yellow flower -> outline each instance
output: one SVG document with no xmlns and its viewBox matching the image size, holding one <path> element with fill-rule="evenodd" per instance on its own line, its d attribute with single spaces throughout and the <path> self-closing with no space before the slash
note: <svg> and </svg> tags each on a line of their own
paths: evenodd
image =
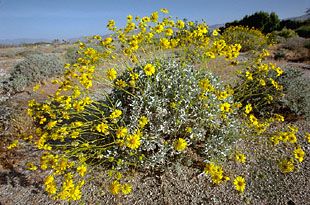
<svg viewBox="0 0 310 205">
<path fill-rule="evenodd" d="M 57 189 L 56 187 L 56 183 L 53 175 L 50 175 L 46 177 L 44 183 L 45 187 L 45 191 L 52 195 L 56 193 Z"/>
<path fill-rule="evenodd" d="M 227 102 L 226 102 L 220 105 L 220 107 L 221 111 L 224 112 L 230 112 L 231 110 L 231 105 Z"/>
<path fill-rule="evenodd" d="M 250 103 L 246 105 L 245 109 L 245 113 L 248 114 L 252 111 L 252 105 Z"/>
<path fill-rule="evenodd" d="M 116 137 L 118 138 L 125 137 L 127 135 L 128 131 L 126 127 L 119 127 L 116 132 Z"/>
<path fill-rule="evenodd" d="M 180 20 L 178 20 L 177 22 L 177 26 L 180 30 L 181 29 L 185 27 L 185 25 L 184 21 Z"/>
<path fill-rule="evenodd" d="M 244 192 L 246 186 L 246 182 L 244 178 L 241 176 L 237 176 L 234 180 L 233 182 L 235 186 L 235 189 L 240 192 L 242 192 L 240 193 Z"/>
<path fill-rule="evenodd" d="M 150 17 L 146 16 L 144 17 L 142 17 L 142 22 L 144 22 L 145 23 L 150 22 Z"/>
<path fill-rule="evenodd" d="M 218 36 L 218 32 L 216 28 L 214 31 L 213 29 L 212 35 L 214 36 Z"/>
<path fill-rule="evenodd" d="M 133 16 L 132 15 L 128 15 L 127 17 L 127 21 L 132 21 L 133 20 Z"/>
<path fill-rule="evenodd" d="M 26 165 L 28 170 L 34 171 L 37 170 L 38 167 L 31 162 L 28 162 Z"/>
<path fill-rule="evenodd" d="M 279 67 L 277 67 L 278 68 L 275 68 L 276 73 L 277 71 L 277 77 L 281 76 L 282 75 L 284 71 Z"/>
<path fill-rule="evenodd" d="M 295 159 L 296 159 L 300 162 L 302 162 L 304 159 L 305 153 L 302 148 L 298 147 L 300 148 L 295 149 L 294 151 L 294 155 Z"/>
<path fill-rule="evenodd" d="M 115 84 L 121 88 L 125 88 L 127 85 L 127 83 L 123 80 L 121 79 L 117 79 L 119 80 L 116 80 Z"/>
<path fill-rule="evenodd" d="M 156 33 L 160 33 L 164 30 L 164 26 L 161 24 L 158 25 L 154 27 Z"/>
<path fill-rule="evenodd" d="M 297 141 L 297 137 L 295 133 L 291 132 L 287 135 L 287 141 L 291 143 L 296 143 Z"/>
<path fill-rule="evenodd" d="M 102 45 L 107 46 L 112 43 L 113 39 L 110 37 L 105 38 L 102 42 L 101 40 L 101 43 Z"/>
<path fill-rule="evenodd" d="M 279 163 L 279 167 L 282 173 L 288 173 L 293 171 L 294 169 L 294 165 L 292 159 L 284 159 Z"/>
<path fill-rule="evenodd" d="M 77 173 L 81 176 L 83 177 L 85 174 L 87 170 L 87 168 L 85 164 L 83 164 L 78 167 L 77 168 Z"/>
<path fill-rule="evenodd" d="M 186 149 L 187 145 L 187 143 L 185 139 L 181 138 L 180 138 L 176 140 L 174 144 L 174 146 L 175 150 L 180 151 L 184 151 L 182 150 Z"/>
<path fill-rule="evenodd" d="M 17 147 L 18 143 L 18 140 L 14 140 L 7 148 L 9 150 L 13 149 L 13 148 Z"/>
<path fill-rule="evenodd" d="M 157 22 L 158 18 L 158 12 L 154 12 L 152 13 L 150 19 L 151 17 L 151 21 L 156 22 Z"/>
<path fill-rule="evenodd" d="M 258 121 L 256 117 L 252 114 L 250 114 L 249 118 L 251 123 L 255 126 L 259 125 L 258 124 Z"/>
<path fill-rule="evenodd" d="M 146 64 L 144 68 L 144 71 L 147 76 L 150 76 L 154 74 L 155 72 L 155 67 L 151 64 Z"/>
<path fill-rule="evenodd" d="M 34 92 L 38 90 L 40 88 L 40 84 L 36 84 L 33 88 L 33 90 Z"/>
<path fill-rule="evenodd" d="M 139 76 L 139 74 L 137 73 L 131 73 L 130 75 L 131 79 L 135 81 L 136 80 L 138 80 Z"/>
<path fill-rule="evenodd" d="M 58 121 L 50 121 L 47 125 L 47 129 L 49 130 L 56 126 L 57 122 Z"/>
<path fill-rule="evenodd" d="M 275 114 L 274 117 L 274 119 L 280 122 L 283 122 L 284 121 L 284 117 L 283 116 L 279 114 Z"/>
<path fill-rule="evenodd" d="M 115 109 L 110 115 L 109 117 L 112 119 L 115 119 L 121 116 L 122 115 L 122 111 L 118 109 Z"/>
<path fill-rule="evenodd" d="M 246 162 L 246 155 L 241 153 L 237 153 L 235 156 L 235 159 L 237 162 L 244 163 Z"/>
<path fill-rule="evenodd" d="M 227 98 L 229 95 L 227 91 L 221 91 L 223 92 L 219 92 L 217 95 L 217 96 L 219 100 L 223 100 Z"/>
<path fill-rule="evenodd" d="M 309 144 L 310 142 L 310 133 L 306 133 L 305 136 L 306 139 Z"/>
<path fill-rule="evenodd" d="M 210 174 L 214 172 L 216 166 L 212 163 L 207 163 L 205 167 L 204 171 L 206 174 Z"/>
<path fill-rule="evenodd" d="M 248 71 L 247 70 L 245 74 L 247 79 L 247 80 L 252 81 L 253 80 L 252 73 L 251 73 Z"/>
<path fill-rule="evenodd" d="M 162 11 L 160 12 L 167 14 L 169 13 L 169 10 L 165 8 L 163 8 L 159 10 Z"/>
<path fill-rule="evenodd" d="M 104 123 L 101 123 L 97 125 L 96 128 L 97 131 L 102 133 L 106 134 L 110 133 L 108 132 L 109 126 L 108 125 Z"/>
<path fill-rule="evenodd" d="M 280 136 L 272 136 L 271 138 L 270 136 L 270 140 L 274 145 L 278 145 L 282 139 L 282 137 Z"/>
<path fill-rule="evenodd" d="M 170 43 L 168 39 L 167 38 L 163 38 L 161 39 L 160 40 L 160 44 L 163 48 L 167 49 L 170 48 Z"/>
<path fill-rule="evenodd" d="M 211 175 L 211 179 L 214 184 L 219 184 L 223 181 L 223 177 L 222 173 L 218 172 L 216 172 Z"/>
<path fill-rule="evenodd" d="M 205 55 L 210 58 L 213 59 L 216 57 L 214 53 L 212 52 L 206 52 Z"/>
<path fill-rule="evenodd" d="M 120 191 L 122 187 L 120 183 L 118 183 L 120 182 L 116 180 L 114 181 L 113 181 L 110 187 L 110 190 L 113 195 L 115 195 L 119 194 Z"/>
<path fill-rule="evenodd" d="M 190 127 L 186 127 L 185 130 L 186 133 L 192 133 L 192 128 Z"/>
<path fill-rule="evenodd" d="M 113 68 L 111 68 L 107 71 L 107 75 L 106 73 L 108 79 L 112 81 L 116 79 L 117 75 L 117 71 Z"/>
<path fill-rule="evenodd" d="M 200 80 L 198 84 L 200 88 L 204 91 L 213 91 L 214 89 L 214 88 L 211 84 L 209 79 L 205 78 L 205 79 Z"/>
<path fill-rule="evenodd" d="M 126 140 L 126 146 L 131 149 L 137 149 L 140 145 L 141 144 L 140 135 L 136 133 L 135 134 L 129 135 Z"/>
<path fill-rule="evenodd" d="M 141 118 L 139 120 L 139 126 L 140 128 L 144 128 L 147 123 L 148 125 L 148 121 L 149 122 L 147 117 L 145 116 L 141 116 Z"/>
<path fill-rule="evenodd" d="M 166 36 L 172 36 L 173 34 L 173 30 L 171 28 L 167 28 L 165 31 Z"/>
<path fill-rule="evenodd" d="M 132 192 L 132 186 L 128 183 L 126 183 L 122 185 L 121 190 L 124 195 L 126 195 Z"/>
<path fill-rule="evenodd" d="M 265 86 L 266 86 L 266 84 L 265 80 L 261 79 L 259 81 L 260 85 Z"/>
</svg>

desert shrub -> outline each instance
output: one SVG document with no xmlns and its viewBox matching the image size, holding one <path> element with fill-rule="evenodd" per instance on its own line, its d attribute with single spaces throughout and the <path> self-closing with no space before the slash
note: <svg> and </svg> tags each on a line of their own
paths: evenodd
<svg viewBox="0 0 310 205">
<path fill-rule="evenodd" d="M 224 170 L 223 164 L 233 156 L 235 163 L 246 163 L 246 155 L 233 150 L 235 143 L 245 137 L 263 135 L 266 140 L 265 131 L 274 121 L 283 121 L 283 116 L 275 115 L 267 119 L 257 119 L 257 113 L 263 116 L 261 108 L 278 97 L 281 87 L 276 80 L 282 73 L 281 69 L 272 64 L 262 63 L 263 58 L 269 55 L 265 50 L 252 62 L 243 62 L 238 81 L 233 90 L 229 85 L 224 86 L 214 75 L 199 69 L 202 62 L 207 63 L 219 57 L 235 64 L 240 50 L 240 44 L 228 44 L 215 32 L 209 35 L 206 23 L 200 23 L 190 30 L 186 29 L 184 20 L 175 21 L 169 17 L 159 18 L 159 13 L 155 12 L 148 16 L 134 19 L 130 14 L 127 18 L 127 25 L 123 28 L 117 29 L 114 20 L 109 21 L 107 27 L 114 33 L 108 37 L 94 36 L 90 43 L 79 42 L 79 52 L 80 56 L 74 64 L 66 64 L 63 78 L 52 81 L 59 86 L 54 95 L 44 102 L 29 101 L 28 113 L 32 118 L 36 126 L 36 137 L 33 143 L 39 150 L 44 150 L 39 163 L 33 162 L 26 164 L 32 170 L 40 169 L 48 172 L 44 185 L 46 192 L 55 199 L 66 200 L 78 200 L 82 197 L 81 188 L 85 182 L 87 170 L 99 165 L 108 171 L 109 191 L 114 195 L 129 194 L 132 188 L 126 177 L 132 170 L 165 169 L 165 165 L 188 156 L 196 156 L 195 162 L 214 184 L 221 184 L 233 178 L 234 188 L 241 193 L 245 191 L 246 179 L 237 172 Z M 285 174 L 292 171 L 291 166 L 289 170 L 284 170 Z M 161 13 L 168 13 L 165 8 Z M 298 164 L 296 160 L 290 164 Z"/>
<path fill-rule="evenodd" d="M 79 56 L 78 53 L 78 47 L 72 46 L 70 47 L 66 50 L 64 57 L 65 58 L 65 62 L 72 64 L 72 63 L 76 62 Z"/>
<path fill-rule="evenodd" d="M 225 89 L 222 83 L 212 74 L 203 72 L 198 70 L 194 70 L 194 66 L 183 64 L 174 60 L 167 60 L 163 62 L 158 61 L 155 63 L 156 67 L 156 73 L 149 78 L 143 71 L 144 66 L 136 68 L 129 72 L 125 73 L 121 76 L 116 81 L 122 80 L 129 84 L 133 75 L 138 74 L 140 79 L 135 83 L 134 88 L 129 86 L 123 90 L 115 89 L 111 94 L 110 98 L 113 104 L 119 104 L 124 116 L 123 120 L 128 127 L 133 127 L 138 124 L 142 116 L 148 118 L 148 124 L 143 130 L 143 136 L 141 146 L 139 150 L 145 157 L 143 167 L 153 167 L 167 163 L 175 155 L 179 153 L 175 148 L 174 144 L 180 137 L 185 140 L 188 146 L 194 149 L 200 147 L 201 155 L 206 159 L 219 159 L 227 156 L 233 143 L 240 137 L 239 125 L 235 118 L 237 108 L 233 101 L 230 88 Z M 226 112 L 220 109 L 225 105 L 230 106 Z M 204 107 L 208 105 L 207 109 Z"/>
<path fill-rule="evenodd" d="M 304 47 L 304 44 L 307 40 L 301 37 L 300 37 L 296 36 L 298 37 L 293 37 L 288 39 L 284 42 L 283 43 L 282 47 L 286 49 L 293 50 L 298 50 Z"/>
<path fill-rule="evenodd" d="M 9 78 L 3 83 L 5 88 L 8 92 L 19 92 L 24 90 L 28 86 L 35 82 L 37 82 L 50 77 L 58 75 L 63 73 L 63 64 L 61 60 L 55 55 L 49 54 L 36 54 L 25 57 L 26 59 L 16 65 L 10 74 Z"/>
<path fill-rule="evenodd" d="M 225 30 L 222 35 L 222 37 L 225 41 L 226 42 L 230 44 L 240 44 L 241 46 L 241 51 L 243 52 L 253 50 L 261 50 L 267 47 L 267 38 L 258 30 L 252 29 L 245 27 L 239 26 L 235 26 L 237 27 L 230 27 L 226 29 Z"/>
<path fill-rule="evenodd" d="M 267 51 L 265 51 L 257 57 L 259 58 L 251 64 L 246 65 L 246 68 L 239 72 L 238 78 L 234 88 L 235 95 L 235 99 L 239 102 L 244 106 L 249 104 L 254 105 L 253 110 L 256 113 L 261 116 L 261 115 L 270 116 L 271 113 L 275 112 L 277 104 L 278 99 L 281 98 L 281 93 L 283 86 L 278 82 L 279 78 L 283 73 L 282 69 L 274 64 L 270 63 L 264 63 L 260 60 L 270 55 Z"/>
<path fill-rule="evenodd" d="M 1 138 L 1 135 L 5 133 L 5 131 L 9 128 L 12 112 L 13 114 L 13 109 L 11 107 L 7 106 L 7 104 L 6 102 L 2 102 L 0 101 L 0 132 L 1 132 L 0 136 Z"/>
<path fill-rule="evenodd" d="M 283 109 L 290 113 L 294 113 L 295 115 L 299 115 L 304 116 L 309 119 L 310 115 L 310 90 L 309 85 L 310 81 L 309 78 L 305 77 L 301 71 L 294 69 L 290 68 L 285 70 L 285 74 L 284 75 L 280 77 L 279 81 L 283 86 L 284 97 L 280 99 L 280 103 L 282 103 Z"/>
<path fill-rule="evenodd" d="M 310 40 L 309 39 L 304 42 L 304 47 L 308 49 L 310 49 Z"/>
<path fill-rule="evenodd" d="M 39 55 L 43 54 L 43 53 L 37 50 L 24 50 L 19 52 L 15 55 L 21 56 L 26 58 L 27 57 L 33 55 Z"/>
<path fill-rule="evenodd" d="M 281 50 L 277 50 L 274 55 L 274 59 L 277 60 L 285 59 L 285 51 Z"/>
<path fill-rule="evenodd" d="M 296 28 L 296 32 L 300 37 L 309 38 L 310 38 L 310 25 L 304 25 L 306 26 L 302 26 L 297 29 Z"/>
<path fill-rule="evenodd" d="M 285 40 L 289 38 L 296 37 L 297 35 L 297 33 L 293 30 L 285 28 L 284 28 L 280 31 L 274 31 L 268 34 L 267 35 L 269 44 L 270 43 L 281 43 L 285 41 Z"/>
<path fill-rule="evenodd" d="M 295 37 L 297 36 L 297 34 L 294 30 L 290 29 L 283 28 L 281 31 L 276 31 L 276 33 L 277 35 L 285 38 L 285 39 Z"/>
</svg>

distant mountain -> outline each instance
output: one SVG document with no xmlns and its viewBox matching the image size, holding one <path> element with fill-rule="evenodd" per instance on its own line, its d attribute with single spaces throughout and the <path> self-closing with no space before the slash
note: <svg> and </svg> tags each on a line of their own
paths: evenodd
<svg viewBox="0 0 310 205">
<path fill-rule="evenodd" d="M 218 24 L 210 25 L 209 28 L 211 30 L 218 29 L 216 28 L 224 27 L 225 26 L 225 22 L 224 24 Z"/>
<path fill-rule="evenodd" d="M 35 39 L 25 38 L 21 38 L 19 39 L 0 39 L 0 44 L 11 45 L 27 44 L 31 44 L 40 42 L 44 42 L 49 43 L 53 41 L 49 39 Z"/>
<path fill-rule="evenodd" d="M 301 16 L 295 17 L 293 17 L 285 19 L 283 20 L 289 20 L 300 21 L 304 21 L 310 19 L 310 13 L 308 13 L 306 14 Z"/>
</svg>

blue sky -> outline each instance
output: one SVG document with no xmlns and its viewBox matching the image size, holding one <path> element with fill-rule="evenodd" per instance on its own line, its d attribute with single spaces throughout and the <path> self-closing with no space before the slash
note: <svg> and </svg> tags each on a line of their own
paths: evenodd
<svg viewBox="0 0 310 205">
<path fill-rule="evenodd" d="M 244 15 L 253 13 L 259 11 L 276 12 L 280 18 L 285 18 L 303 15 L 306 9 L 310 7 L 310 0 L 0 0 L 0 39 L 34 38 L 55 39 L 64 39 L 97 34 L 106 34 L 107 31 L 105 27 L 106 23 L 109 19 L 113 19 L 121 25 L 125 24 L 125 19 L 128 14 L 143 16 L 161 8 L 166 8 L 170 10 L 170 14 L 175 17 L 186 18 L 192 20 L 199 20 L 204 19 L 210 25 L 228 22 L 237 19 L 241 19 Z"/>
</svg>

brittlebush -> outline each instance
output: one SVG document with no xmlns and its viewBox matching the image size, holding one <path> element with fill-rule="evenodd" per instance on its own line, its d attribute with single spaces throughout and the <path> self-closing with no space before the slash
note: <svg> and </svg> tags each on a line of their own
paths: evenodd
<svg viewBox="0 0 310 205">
<path fill-rule="evenodd" d="M 112 182 L 108 188 L 113 195 L 129 194 L 133 189 L 123 176 L 130 170 L 135 169 L 164 168 L 167 163 L 184 156 L 189 149 L 208 161 L 205 172 L 210 175 L 213 183 L 218 184 L 231 179 L 220 165 L 216 165 L 212 161 L 223 163 L 232 152 L 233 146 L 241 137 L 248 134 L 263 133 L 273 120 L 259 120 L 255 114 L 255 102 L 262 106 L 269 100 L 260 101 L 252 100 L 252 95 L 243 96 L 242 91 L 252 84 L 259 82 L 261 86 L 272 86 L 278 91 L 281 86 L 271 79 L 266 83 L 267 72 L 273 70 L 279 75 L 282 71 L 274 66 L 261 63 L 262 56 L 258 57 L 257 62 L 252 68 L 241 71 L 242 84 L 237 88 L 223 84 L 211 73 L 195 68 L 201 61 L 208 62 L 219 57 L 235 62 L 241 48 L 240 44 L 229 44 L 215 32 L 210 33 L 205 23 L 198 24 L 193 28 L 194 22 L 176 21 L 165 15 L 168 11 L 164 9 L 141 18 L 128 15 L 126 27 L 118 28 L 113 20 L 108 21 L 107 28 L 113 32 L 111 36 L 103 38 L 98 35 L 94 36 L 87 42 L 79 42 L 78 56 L 76 63 L 64 65 L 66 70 L 63 77 L 51 82 L 59 88 L 44 102 L 33 100 L 29 102 L 28 112 L 37 127 L 36 132 L 37 137 L 33 142 L 36 148 L 43 151 L 39 163 L 29 164 L 29 169 L 34 170 L 38 168 L 49 172 L 44 183 L 45 189 L 54 199 L 69 200 L 79 200 L 82 196 L 81 188 L 84 184 L 88 170 L 96 166 L 105 167 Z M 245 179 L 239 175 L 234 182 L 236 189 L 242 193 L 245 189 Z M 246 156 L 239 153 L 237 159 L 245 164 Z M 302 154 L 300 150 L 294 152 L 300 162 Z"/>
</svg>

